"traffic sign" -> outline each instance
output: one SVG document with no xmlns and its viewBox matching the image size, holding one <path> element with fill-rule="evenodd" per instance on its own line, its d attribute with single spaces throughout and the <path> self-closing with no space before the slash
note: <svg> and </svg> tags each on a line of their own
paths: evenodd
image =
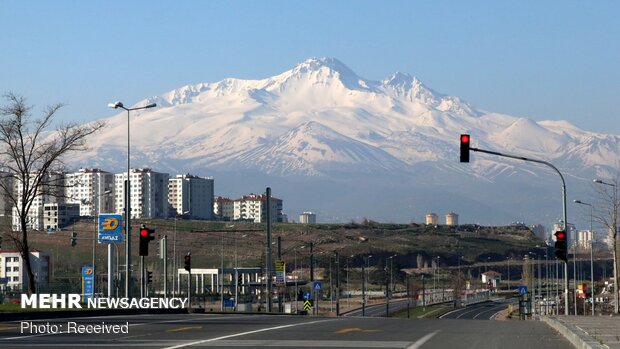
<svg viewBox="0 0 620 349">
<path fill-rule="evenodd" d="M 303 309 L 307 311 L 310 311 L 312 308 L 313 304 L 312 300 L 305 300 L 304 302 Z"/>
<path fill-rule="evenodd" d="M 322 290 L 322 283 L 319 281 L 314 281 L 313 284 L 313 288 L 315 291 L 319 291 Z"/>
<path fill-rule="evenodd" d="M 528 289 L 527 285 L 520 285 L 519 284 L 518 289 L 519 294 L 526 294 L 528 293 Z"/>
<path fill-rule="evenodd" d="M 309 292 L 304 292 L 303 297 L 304 300 L 310 300 L 311 298 L 311 293 Z"/>
<path fill-rule="evenodd" d="M 100 214 L 98 222 L 98 243 L 109 243 L 122 242 L 123 240 L 121 224 L 121 214 Z"/>
</svg>

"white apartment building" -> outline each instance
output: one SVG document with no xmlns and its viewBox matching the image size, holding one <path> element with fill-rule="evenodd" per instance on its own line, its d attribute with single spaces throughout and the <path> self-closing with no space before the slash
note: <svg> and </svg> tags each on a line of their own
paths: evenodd
<svg viewBox="0 0 620 349">
<path fill-rule="evenodd" d="M 131 169 L 130 174 L 130 199 L 131 219 L 148 218 L 167 218 L 169 205 L 168 200 L 168 183 L 169 175 L 166 173 L 161 173 L 155 172 L 148 168 L 141 169 Z M 125 188 L 125 183 L 127 179 L 127 173 L 114 174 L 115 182 L 114 189 L 115 209 L 115 213 L 124 214 Z"/>
<path fill-rule="evenodd" d="M 267 206 L 267 195 L 262 195 L 250 194 L 234 201 L 234 205 L 233 220 L 252 220 L 256 223 L 266 222 L 267 220 L 266 210 Z M 271 202 L 270 213 L 272 222 L 283 222 L 282 205 L 282 200 L 271 196 Z"/>
<path fill-rule="evenodd" d="M 316 224 L 316 214 L 312 212 L 303 212 L 299 217 L 299 222 L 302 224 Z"/>
<path fill-rule="evenodd" d="M 588 230 L 577 231 L 577 246 L 584 249 L 589 249 L 593 241 L 594 236 L 592 231 Z"/>
<path fill-rule="evenodd" d="M 81 169 L 77 172 L 65 174 L 65 195 L 67 198 L 64 202 L 79 204 L 80 208 L 79 216 L 96 216 L 100 213 L 109 213 L 113 212 L 114 206 L 114 174 L 98 169 Z"/>
<path fill-rule="evenodd" d="M 214 205 L 214 180 L 211 178 L 203 178 L 187 174 L 185 175 L 178 175 L 174 178 L 168 179 L 168 201 L 172 209 L 172 215 L 182 215 L 186 212 L 189 212 L 186 215 L 191 219 L 204 219 L 209 220 L 213 219 Z"/>
<path fill-rule="evenodd" d="M 26 215 L 27 223 L 27 229 L 40 230 L 44 229 L 43 215 L 44 211 L 44 205 L 50 203 L 55 203 L 63 201 L 61 196 L 64 182 L 62 174 L 54 173 L 46 176 L 42 184 L 37 189 L 37 195 L 34 199 L 31 206 Z M 18 177 L 14 177 L 14 194 L 18 200 L 18 204 L 20 206 L 23 189 L 23 184 Z M 20 230 L 20 223 L 17 206 L 13 206 L 12 211 L 12 230 Z M 33 178 L 29 181 L 33 184 Z"/>
<path fill-rule="evenodd" d="M 80 204 L 56 203 L 44 204 L 43 223 L 45 231 L 57 231 L 69 225 L 74 223 L 76 219 L 80 216 Z"/>
<path fill-rule="evenodd" d="M 25 262 L 18 251 L 2 251 L 0 254 L 0 278 L 6 278 L 8 282 L 0 284 L 0 290 L 5 290 L 9 289 L 18 291 L 27 289 L 28 280 L 26 271 Z M 35 277 L 35 281 L 38 285 L 38 289 L 45 289 L 49 286 L 50 264 L 50 259 L 49 254 L 34 249 L 30 254 L 30 259 L 31 267 Z"/>
<path fill-rule="evenodd" d="M 213 207 L 214 212 L 217 217 L 222 218 L 233 219 L 234 215 L 234 200 L 225 197 L 217 196 L 214 200 L 214 209 Z"/>
</svg>

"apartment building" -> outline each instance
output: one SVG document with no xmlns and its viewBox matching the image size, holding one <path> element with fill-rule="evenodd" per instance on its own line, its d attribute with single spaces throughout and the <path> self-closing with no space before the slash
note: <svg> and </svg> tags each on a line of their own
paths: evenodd
<svg viewBox="0 0 620 349">
<path fill-rule="evenodd" d="M 31 206 L 26 215 L 26 221 L 27 229 L 40 230 L 44 229 L 44 204 L 63 202 L 62 201 L 64 186 L 64 178 L 63 174 L 57 173 L 52 173 L 45 176 L 35 192 L 35 196 Z M 12 211 L 12 230 L 20 230 L 19 210 L 21 209 L 21 200 L 24 187 L 22 182 L 18 177 L 14 177 L 13 184 L 14 194 L 18 200 L 18 206 L 13 206 Z M 29 185 L 34 185 L 34 177 L 29 180 Z"/>
<path fill-rule="evenodd" d="M 214 180 L 211 178 L 203 178 L 188 174 L 177 176 L 168 180 L 168 201 L 171 207 L 172 216 L 182 215 L 187 216 L 191 219 L 204 219 L 209 220 L 213 219 L 214 213 Z"/>
<path fill-rule="evenodd" d="M 80 216 L 80 204 L 58 203 L 50 203 L 48 204 L 44 204 L 43 223 L 44 229 L 47 231 L 57 231 L 75 222 Z"/>
<path fill-rule="evenodd" d="M 92 217 L 96 216 L 100 213 L 111 213 L 114 209 L 114 196 L 115 178 L 114 174 L 95 168 L 93 169 L 81 169 L 77 172 L 65 174 L 65 189 L 66 203 L 79 204 L 79 215 Z"/>
<path fill-rule="evenodd" d="M 299 217 L 299 222 L 302 224 L 316 224 L 316 214 L 312 212 L 303 212 Z"/>
<path fill-rule="evenodd" d="M 167 218 L 169 205 L 168 200 L 168 185 L 169 175 L 166 173 L 158 173 L 146 167 L 141 169 L 131 169 L 130 174 L 130 197 L 131 219 L 148 218 Z M 114 213 L 124 214 L 125 190 L 125 185 L 127 178 L 127 173 L 114 174 L 114 196 L 115 206 Z"/>
<path fill-rule="evenodd" d="M 28 280 L 26 271 L 25 262 L 18 251 L 2 251 L 0 254 L 0 278 L 6 278 L 6 283 L 0 283 L 0 290 L 16 290 L 14 291 L 26 290 L 28 285 Z M 35 250 L 30 252 L 30 261 L 32 270 L 34 274 L 37 285 L 37 290 L 46 290 L 49 284 L 50 266 L 50 258 L 48 253 Z"/>
<path fill-rule="evenodd" d="M 214 213 L 218 218 L 225 219 L 229 219 L 227 220 L 233 219 L 234 215 L 234 200 L 221 196 L 217 196 L 214 200 Z"/>
<path fill-rule="evenodd" d="M 267 195 L 262 195 L 250 194 L 234 201 L 234 205 L 233 220 L 251 220 L 256 223 L 267 222 L 267 215 L 266 211 L 267 207 Z M 283 204 L 282 200 L 271 196 L 270 216 L 272 222 L 283 222 L 283 217 L 282 210 Z"/>
</svg>

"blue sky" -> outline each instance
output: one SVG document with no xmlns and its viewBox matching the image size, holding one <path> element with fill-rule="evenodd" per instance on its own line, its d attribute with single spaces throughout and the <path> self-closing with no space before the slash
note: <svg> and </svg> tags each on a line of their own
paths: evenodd
<svg viewBox="0 0 620 349">
<path fill-rule="evenodd" d="M 99 2 L 77 1 L 4 1 L 0 1 L 0 93 L 11 91 L 25 96 L 38 107 L 58 102 L 67 104 L 58 117 L 68 121 L 85 121 L 109 116 L 115 113 L 106 107 L 108 102 L 120 100 L 127 104 L 192 83 L 217 81 L 227 77 L 254 79 L 275 75 L 310 57 L 327 56 L 338 58 L 361 76 L 378 81 L 396 71 L 410 72 L 436 91 L 460 97 L 481 109 L 536 119 L 565 119 L 586 130 L 619 134 L 618 105 L 620 98 L 620 1 L 333 1 L 111 1 Z"/>
</svg>

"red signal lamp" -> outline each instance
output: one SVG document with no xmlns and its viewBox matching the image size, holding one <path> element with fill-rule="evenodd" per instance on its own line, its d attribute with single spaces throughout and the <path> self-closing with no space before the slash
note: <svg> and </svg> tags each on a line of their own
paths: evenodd
<svg viewBox="0 0 620 349">
<path fill-rule="evenodd" d="M 464 143 L 469 143 L 470 138 L 469 135 L 465 134 L 461 135 L 461 142 Z"/>
<path fill-rule="evenodd" d="M 143 237 L 147 237 L 148 235 L 148 230 L 146 229 L 141 229 L 140 234 Z"/>
</svg>

